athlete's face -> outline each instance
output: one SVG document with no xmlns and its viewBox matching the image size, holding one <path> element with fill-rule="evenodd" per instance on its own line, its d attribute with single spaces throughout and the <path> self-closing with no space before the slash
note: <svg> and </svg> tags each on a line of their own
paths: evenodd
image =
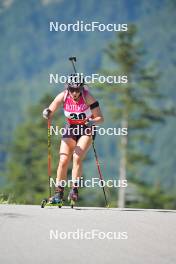
<svg viewBox="0 0 176 264">
<path fill-rule="evenodd" d="M 79 97 L 81 92 L 80 89 L 76 88 L 69 88 L 69 92 L 71 96 L 74 100 L 77 100 Z"/>
</svg>

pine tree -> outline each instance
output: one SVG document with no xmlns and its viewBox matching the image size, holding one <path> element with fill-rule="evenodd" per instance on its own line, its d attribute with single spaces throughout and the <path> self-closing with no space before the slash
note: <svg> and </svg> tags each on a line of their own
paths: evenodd
<svg viewBox="0 0 176 264">
<path fill-rule="evenodd" d="M 107 105 L 110 115 L 112 118 L 114 123 L 122 128 L 127 128 L 129 134 L 121 136 L 118 142 L 118 146 L 120 153 L 119 176 L 120 180 L 124 180 L 137 177 L 139 166 L 153 165 L 153 161 L 144 146 L 152 142 L 152 139 L 148 133 L 155 123 L 164 123 L 167 115 L 175 114 L 175 108 L 165 109 L 163 102 L 164 96 L 159 91 L 157 83 L 159 78 L 159 74 L 154 66 L 155 65 L 149 65 L 146 54 L 143 47 L 137 38 L 137 29 L 135 25 L 130 25 L 127 32 L 119 32 L 115 42 L 110 44 L 106 51 L 105 51 L 112 64 L 112 70 L 103 70 L 102 73 L 106 76 L 110 75 L 117 76 L 121 76 L 125 75 L 129 78 L 127 83 L 111 84 L 98 85 L 102 95 L 103 99 Z M 120 188 L 118 194 L 118 207 L 125 207 L 125 188 Z"/>
<path fill-rule="evenodd" d="M 134 200 L 130 202 L 129 206 L 134 208 L 144 208 L 167 209 L 171 209 L 175 210 L 176 208 L 176 197 L 175 192 L 171 192 L 169 193 L 164 190 L 161 185 L 159 181 L 154 184 L 146 183 L 144 180 L 136 179 L 133 182 L 133 184 L 136 188 L 135 194 L 137 198 L 135 202 Z"/>
<path fill-rule="evenodd" d="M 41 199 L 48 196 L 48 186 L 47 182 L 48 178 L 47 173 L 47 144 L 48 140 L 47 121 L 43 119 L 42 114 L 43 109 L 46 108 L 53 99 L 50 95 L 46 95 L 39 103 L 38 105 L 30 107 L 28 114 L 26 117 L 27 121 L 20 125 L 18 127 L 14 135 L 14 139 L 9 160 L 7 164 L 7 176 L 8 182 L 7 193 L 11 193 L 11 197 L 10 201 L 16 201 L 22 203 L 35 204 L 40 203 Z M 58 151 L 59 139 L 60 135 L 53 134 L 51 137 L 52 165 L 52 177 L 54 181 L 56 177 L 56 171 L 58 160 Z M 52 125 L 55 127 L 57 124 L 59 128 L 63 120 L 58 118 L 56 114 L 52 121 Z"/>
</svg>

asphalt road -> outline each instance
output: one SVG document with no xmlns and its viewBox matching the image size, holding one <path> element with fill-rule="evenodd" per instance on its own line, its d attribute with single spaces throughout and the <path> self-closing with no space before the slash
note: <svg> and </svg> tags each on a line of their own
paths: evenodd
<svg viewBox="0 0 176 264">
<path fill-rule="evenodd" d="M 68 264 L 74 263 L 81 264 L 89 264 L 93 263 L 110 264 L 172 264 L 176 264 L 176 211 L 154 210 L 122 209 L 86 208 L 69 209 L 67 206 L 60 209 L 55 207 L 42 209 L 38 206 L 8 205 L 0 205 L 0 263 L 5 264 L 33 264 L 53 264 L 57 263 Z"/>
</svg>

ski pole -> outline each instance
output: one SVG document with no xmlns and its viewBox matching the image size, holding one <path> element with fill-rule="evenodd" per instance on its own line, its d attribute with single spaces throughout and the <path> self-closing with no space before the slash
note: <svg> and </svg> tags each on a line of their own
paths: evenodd
<svg viewBox="0 0 176 264">
<path fill-rule="evenodd" d="M 99 177 L 103 191 L 105 200 L 106 207 L 109 207 L 106 194 L 105 189 L 103 185 L 103 178 L 102 173 L 100 167 L 100 165 L 98 159 L 97 153 L 95 147 L 95 145 L 93 137 L 92 138 L 92 145 L 95 157 L 97 167 L 99 175 Z"/>
<path fill-rule="evenodd" d="M 51 173 L 51 140 L 50 131 L 51 121 L 49 117 L 48 119 L 48 181 L 49 193 L 49 197 L 51 197 L 51 189 L 50 185 Z"/>
</svg>

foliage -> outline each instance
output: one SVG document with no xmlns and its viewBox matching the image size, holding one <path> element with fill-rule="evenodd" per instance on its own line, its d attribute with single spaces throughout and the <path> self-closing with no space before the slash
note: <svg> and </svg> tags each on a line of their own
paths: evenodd
<svg viewBox="0 0 176 264">
<path fill-rule="evenodd" d="M 139 177 L 140 173 L 140 168 L 153 165 L 154 164 L 149 151 L 147 152 L 147 147 L 152 141 L 150 134 L 150 132 L 153 126 L 158 123 L 165 123 L 166 116 L 175 115 L 176 112 L 175 107 L 166 107 L 166 97 L 158 88 L 158 81 L 159 75 L 155 67 L 149 65 L 144 59 L 146 55 L 141 44 L 137 39 L 137 29 L 135 25 L 128 26 L 128 32 L 120 32 L 117 37 L 116 41 L 110 44 L 106 51 L 108 57 L 114 64 L 113 70 L 104 70 L 103 73 L 107 76 L 117 76 L 128 75 L 128 83 L 113 84 L 115 83 L 96 84 L 104 98 L 109 111 L 109 115 L 113 122 L 123 128 L 128 128 L 128 134 L 120 136 L 119 144 L 120 158 L 119 179 L 123 180 L 127 177 L 129 181 L 131 177 Z"/>
<path fill-rule="evenodd" d="M 103 48 L 115 37 L 113 32 L 62 32 L 61 34 L 57 32 L 49 32 L 48 28 L 48 24 L 51 19 L 54 21 L 63 21 L 67 23 L 74 23 L 78 20 L 83 20 L 86 22 L 94 21 L 95 17 L 99 21 L 105 23 L 133 23 L 137 24 L 139 28 L 138 37 L 143 40 L 144 45 L 148 52 L 143 61 L 144 66 L 149 61 L 156 61 L 160 73 L 160 77 L 157 83 L 159 90 L 174 100 L 176 96 L 175 86 L 176 82 L 175 68 L 176 56 L 175 42 L 176 34 L 174 26 L 176 22 L 175 9 L 176 7 L 174 1 L 170 0 L 162 1 L 157 0 L 155 1 L 129 1 L 128 4 L 122 0 L 101 1 L 101 4 L 92 0 L 85 2 L 79 0 L 71 1 L 67 0 L 61 1 L 51 1 L 49 5 L 44 5 L 42 1 L 28 0 L 30 1 L 14 0 L 6 4 L 0 4 L 0 31 L 2 36 L 0 44 L 0 70 L 1 74 L 0 83 L 0 109 L 2 114 L 0 131 L 0 187 L 4 187 L 8 180 L 5 175 L 6 161 L 10 160 L 12 142 L 15 140 L 14 131 L 19 129 L 19 125 L 28 122 L 29 115 L 26 114 L 28 107 L 32 104 L 38 103 L 45 93 L 48 92 L 55 94 L 62 89 L 61 85 L 49 85 L 48 78 L 49 73 L 69 73 L 71 69 L 67 61 L 68 56 L 74 55 L 78 57 L 79 65 L 78 69 L 86 74 L 92 73 L 96 73 L 99 67 L 108 69 L 112 69 L 112 64 L 102 53 Z M 153 144 L 149 147 L 141 146 L 145 150 L 145 154 L 150 153 L 150 158 L 155 161 L 154 166 L 150 167 L 150 173 L 145 170 L 138 175 L 140 178 L 145 177 L 152 183 L 161 179 L 161 185 L 169 191 L 174 189 L 176 185 L 175 171 L 176 167 L 175 158 L 176 152 L 175 123 L 172 118 L 168 118 L 164 125 L 159 124 L 147 134 L 153 139 Z M 118 156 L 115 139 L 112 137 L 102 137 L 97 139 L 96 143 L 101 157 L 106 163 L 106 177 L 115 177 L 116 173 L 117 161 Z M 94 172 L 94 162 L 89 163 L 90 171 Z M 105 127 L 109 124 L 109 116 L 106 117 Z M 170 100 L 168 107 L 172 106 L 172 101 Z M 103 111 L 106 112 L 106 107 L 103 102 L 104 107 Z M 145 141 L 144 137 L 140 140 Z"/>
<path fill-rule="evenodd" d="M 157 184 L 153 185 L 150 184 L 145 182 L 146 181 L 138 180 L 137 179 L 133 181 L 133 183 L 136 187 L 138 199 L 132 201 L 128 201 L 127 203 L 128 207 L 139 208 L 143 208 L 150 209 L 148 208 L 163 209 L 171 209 L 175 210 L 176 209 L 176 205 L 175 200 L 176 202 L 176 197 L 174 192 L 172 192 L 168 194 L 162 187 L 159 182 Z"/>
<path fill-rule="evenodd" d="M 19 125 L 15 133 L 15 139 L 13 144 L 11 153 L 7 167 L 7 176 L 9 185 L 8 188 L 8 192 L 13 195 L 18 202 L 25 203 L 38 203 L 43 196 L 47 194 L 47 127 L 47 121 L 43 119 L 42 115 L 42 111 L 51 101 L 53 97 L 46 95 L 41 101 L 39 105 L 30 108 L 27 120 L 29 120 L 22 125 Z M 57 150 L 59 141 L 57 136 L 53 134 L 51 138 L 52 152 L 53 175 L 54 181 L 58 157 L 58 150 Z M 53 121 L 55 125 L 59 122 L 56 123 L 56 117 Z M 61 123 L 61 119 L 58 125 L 62 124 Z"/>
</svg>

